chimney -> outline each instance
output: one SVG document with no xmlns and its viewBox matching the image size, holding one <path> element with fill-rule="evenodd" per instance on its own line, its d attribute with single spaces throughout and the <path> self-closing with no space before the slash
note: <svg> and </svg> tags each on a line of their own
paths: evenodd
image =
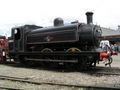
<svg viewBox="0 0 120 90">
<path fill-rule="evenodd" d="M 86 12 L 87 20 L 87 24 L 93 24 L 93 18 L 92 15 L 93 17 L 93 12 Z"/>
</svg>

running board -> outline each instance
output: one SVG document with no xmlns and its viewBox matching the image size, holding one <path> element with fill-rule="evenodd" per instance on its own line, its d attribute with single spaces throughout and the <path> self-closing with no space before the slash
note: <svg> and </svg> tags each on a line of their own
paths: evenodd
<svg viewBox="0 0 120 90">
<path fill-rule="evenodd" d="M 49 62 L 59 62 L 72 63 L 78 63 L 78 60 L 58 60 L 46 59 L 41 59 L 29 58 L 25 58 L 25 60 L 32 61 L 36 61 Z"/>
</svg>

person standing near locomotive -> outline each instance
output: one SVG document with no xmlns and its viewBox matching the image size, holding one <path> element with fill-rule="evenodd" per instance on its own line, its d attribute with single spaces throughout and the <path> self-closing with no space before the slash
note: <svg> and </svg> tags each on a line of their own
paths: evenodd
<svg viewBox="0 0 120 90">
<path fill-rule="evenodd" d="M 2 51 L 3 61 L 6 61 L 6 53 L 4 49 Z"/>
<path fill-rule="evenodd" d="M 114 44 L 114 51 L 116 51 L 117 53 L 118 49 L 118 45 L 116 44 Z"/>
<path fill-rule="evenodd" d="M 103 48 L 103 51 L 106 51 L 109 57 L 112 56 L 111 51 L 111 47 L 106 44 Z"/>
<path fill-rule="evenodd" d="M 0 48 L 0 62 L 4 61 L 3 60 L 2 55 L 2 50 Z"/>
</svg>

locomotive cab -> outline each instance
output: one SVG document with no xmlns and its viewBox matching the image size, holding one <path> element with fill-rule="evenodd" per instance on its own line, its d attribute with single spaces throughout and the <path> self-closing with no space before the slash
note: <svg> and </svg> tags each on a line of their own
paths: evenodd
<svg viewBox="0 0 120 90">
<path fill-rule="evenodd" d="M 41 26 L 31 25 L 23 25 L 25 26 L 16 27 L 12 28 L 11 32 L 11 36 L 9 40 L 9 52 L 24 52 L 26 47 L 25 44 L 25 36 L 27 32 L 29 32 L 34 29 L 41 28 L 43 28 Z"/>
</svg>

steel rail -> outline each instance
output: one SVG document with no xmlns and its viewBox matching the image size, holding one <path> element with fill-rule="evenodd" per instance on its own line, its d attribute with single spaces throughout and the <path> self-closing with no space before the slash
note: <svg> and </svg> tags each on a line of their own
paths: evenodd
<svg viewBox="0 0 120 90">
<path fill-rule="evenodd" d="M 25 89 L 14 88 L 8 87 L 0 86 L 0 90 L 2 89 L 2 90 L 6 89 L 4 90 L 23 90 Z"/>
<path fill-rule="evenodd" d="M 119 90 L 119 88 L 117 87 L 109 87 L 95 86 L 81 85 L 77 85 L 63 84 L 59 83 L 47 82 L 38 82 L 27 80 L 26 79 L 26 78 L 12 77 L 6 76 L 2 76 L 1 74 L 0 79 L 1 80 L 7 80 L 14 81 L 27 83 L 39 85 L 45 84 L 48 85 L 56 85 L 61 86 L 72 87 L 83 88 L 87 88 L 91 89 L 89 88 L 102 89 L 107 89 L 110 90 L 108 89 L 113 90 Z M 9 89 L 12 90 L 17 90 L 15 89 Z M 20 90 L 22 89 L 17 89 Z"/>
</svg>

